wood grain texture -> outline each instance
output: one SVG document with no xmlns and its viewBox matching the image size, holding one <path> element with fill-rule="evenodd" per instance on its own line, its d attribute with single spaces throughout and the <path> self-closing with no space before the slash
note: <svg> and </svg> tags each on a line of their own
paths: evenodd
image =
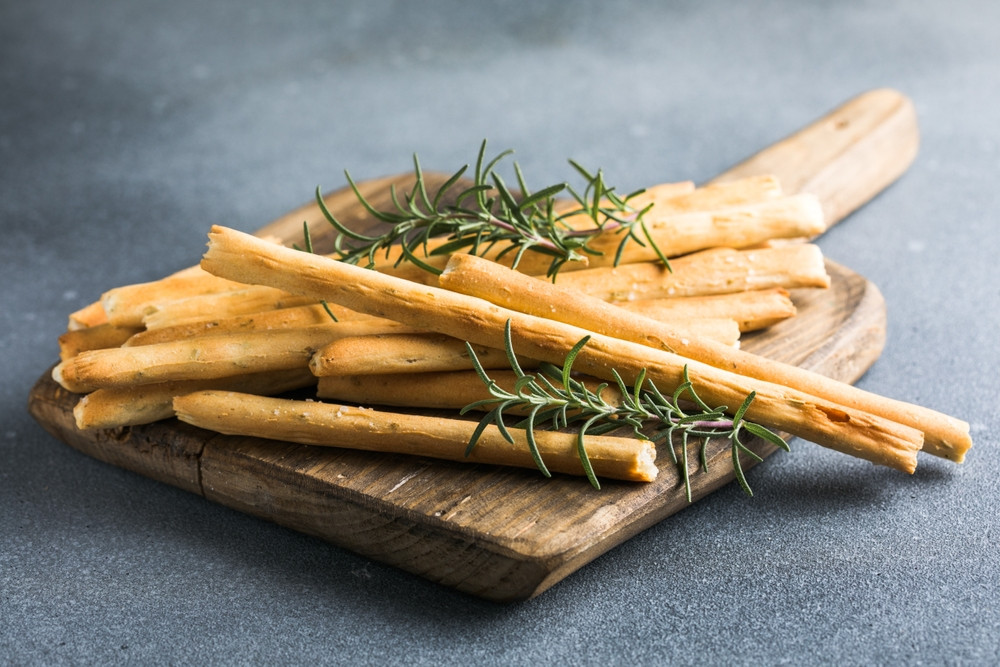
<svg viewBox="0 0 1000 667">
<path fill-rule="evenodd" d="M 535 596 L 609 549 L 686 506 L 683 487 L 667 452 L 659 452 L 660 477 L 649 485 L 608 481 L 596 492 L 584 479 L 561 476 L 545 480 L 538 472 L 297 445 L 214 434 L 170 420 L 146 426 L 82 433 L 75 428 L 71 411 L 78 397 L 58 387 L 46 372 L 35 385 L 29 396 L 30 413 L 54 436 L 90 456 L 202 495 L 210 500 L 292 528 L 473 595 L 502 602 Z M 744 348 L 852 383 L 878 358 L 884 342 L 885 314 L 882 297 L 871 282 L 830 261 L 831 289 L 793 292 L 799 316 L 744 338 Z M 786 191 L 813 183 L 829 183 L 831 172 L 849 180 L 851 162 L 866 158 L 868 151 L 850 148 L 872 140 L 869 134 L 902 133 L 893 140 L 908 146 L 885 171 L 900 174 L 912 158 L 916 140 L 909 125 L 876 123 L 844 145 L 844 132 L 829 134 L 826 120 L 793 136 L 806 147 L 817 141 L 824 159 L 818 162 L 794 158 L 805 152 L 783 148 L 767 159 L 772 171 L 795 169 L 810 173 Z M 709 471 L 691 477 L 695 501 L 733 480 L 728 442 L 709 444 Z M 259 232 L 301 243 L 302 220 L 323 225 L 313 204 L 290 214 Z M 352 195 L 341 190 L 325 199 L 343 219 L 365 220 Z M 411 178 L 406 175 L 365 183 L 362 188 L 376 198 L 389 182 L 404 183 Z M 832 209 L 846 215 L 845 207 L 862 205 L 864 187 Z M 773 453 L 773 446 L 753 440 L 749 446 L 763 457 Z M 792 455 L 808 456 L 808 443 L 795 441 Z M 881 110 L 886 102 L 881 93 L 871 103 Z"/>
<path fill-rule="evenodd" d="M 712 182 L 721 182 L 764 173 L 776 174 L 786 192 L 808 192 L 817 195 L 822 203 L 827 229 L 876 196 L 904 173 L 918 153 L 919 131 L 914 106 L 908 98 L 891 89 L 876 89 L 865 93 L 845 103 L 818 120 L 716 177 Z"/>
</svg>

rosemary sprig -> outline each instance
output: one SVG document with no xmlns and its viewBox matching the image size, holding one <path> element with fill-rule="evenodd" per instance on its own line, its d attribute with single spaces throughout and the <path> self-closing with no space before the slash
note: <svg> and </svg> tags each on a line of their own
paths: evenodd
<svg viewBox="0 0 1000 667">
<path fill-rule="evenodd" d="M 491 159 L 486 159 L 486 141 L 482 141 L 469 187 L 462 187 L 458 183 L 468 170 L 467 164 L 455 172 L 432 194 L 418 158 L 414 155 L 414 186 L 401 196 L 393 186 L 390 191 L 392 210 L 379 210 L 363 196 L 349 172 L 345 172 L 348 182 L 359 202 L 371 216 L 388 227 L 384 232 L 369 235 L 351 229 L 336 218 L 326 206 L 320 188 L 316 189 L 316 200 L 324 216 L 336 230 L 335 251 L 342 261 L 374 267 L 377 254 L 398 244 L 403 250 L 395 265 L 407 261 L 437 275 L 441 271 L 420 258 L 466 251 L 479 256 L 496 249 L 496 260 L 513 253 L 512 265 L 516 267 L 525 253 L 530 250 L 552 257 L 546 274 L 553 279 L 565 263 L 601 253 L 587 245 L 592 238 L 601 232 L 613 232 L 622 236 L 615 255 L 616 265 L 627 243 L 650 244 L 669 269 L 669 262 L 651 237 L 642 219 L 652 205 L 637 210 L 628 203 L 643 190 L 621 197 L 605 181 L 602 171 L 591 172 L 570 160 L 572 167 L 587 183 L 581 192 L 564 183 L 559 183 L 531 192 L 516 161 L 513 166 L 520 194 L 515 194 L 496 171 L 498 166 L 513 151 L 505 150 Z M 582 229 L 570 227 L 566 219 L 581 214 L 589 217 L 594 226 Z M 577 204 L 569 210 L 558 211 L 556 196 L 566 194 Z M 428 243 L 435 237 L 443 237 L 446 242 L 432 249 Z"/>
<path fill-rule="evenodd" d="M 631 386 L 612 368 L 621 397 L 621 404 L 613 404 L 604 398 L 603 393 L 610 383 L 604 383 L 592 390 L 571 376 L 573 363 L 589 340 L 589 336 L 583 338 L 568 352 L 561 366 L 543 363 L 536 375 L 525 373 L 518 363 L 513 350 L 509 320 L 505 329 L 505 348 L 509 363 L 516 376 L 514 391 L 507 391 L 489 377 L 469 344 L 467 348 L 478 375 L 487 386 L 492 397 L 471 404 L 462 409 L 463 414 L 474 409 L 491 408 L 480 422 L 467 447 L 467 453 L 471 452 L 483 430 L 494 423 L 508 441 L 513 442 L 504 422 L 505 415 L 512 409 L 528 414 L 515 425 L 526 430 L 528 443 L 538 468 L 546 477 L 550 475 L 535 444 L 534 430 L 545 425 L 555 429 L 577 426 L 578 453 L 587 477 L 595 488 L 601 488 L 586 454 L 585 436 L 605 434 L 620 428 L 629 428 L 636 437 L 668 444 L 673 463 L 678 466 L 684 481 L 687 500 L 691 502 L 690 466 L 688 458 L 689 442 L 700 442 L 700 467 L 707 472 L 707 444 L 714 437 L 729 439 L 736 478 L 746 494 L 753 495 L 744 475 L 739 454 L 744 453 L 759 461 L 763 460 L 742 442 L 740 436 L 743 431 L 762 438 L 787 451 L 789 446 L 782 438 L 765 427 L 745 420 L 744 416 L 756 395 L 751 391 L 732 417 L 726 414 L 727 406 L 709 407 L 698 395 L 684 367 L 684 381 L 669 397 L 663 395 L 643 370 Z"/>
</svg>

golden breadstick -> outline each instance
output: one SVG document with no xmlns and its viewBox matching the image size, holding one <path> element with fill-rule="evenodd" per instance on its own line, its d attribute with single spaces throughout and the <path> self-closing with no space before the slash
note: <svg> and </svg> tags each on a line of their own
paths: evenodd
<svg viewBox="0 0 1000 667">
<path fill-rule="evenodd" d="M 455 461 L 536 468 L 523 430 L 510 428 L 514 443 L 506 441 L 496 426 L 487 426 L 468 457 L 465 450 L 477 425 L 475 421 L 393 413 L 326 403 L 262 397 L 221 391 L 203 391 L 175 398 L 174 408 L 178 418 L 184 422 L 225 434 L 250 436 L 312 445 L 415 455 Z M 586 450 L 596 476 L 633 481 L 651 481 L 656 478 L 655 447 L 648 441 L 633 437 L 592 436 L 587 438 Z M 577 435 L 555 431 L 536 431 L 534 435 L 543 461 L 550 471 L 578 475 L 585 474 L 577 454 Z"/>
<path fill-rule="evenodd" d="M 684 193 L 671 192 L 669 196 L 662 196 L 662 192 L 648 190 L 630 200 L 630 206 L 638 211 L 653 203 L 648 215 L 659 217 L 687 213 L 713 211 L 763 202 L 782 197 L 781 185 L 774 175 L 759 175 L 726 182 L 701 186 Z M 589 228 L 593 226 L 593 221 L 587 214 L 567 218 L 568 223 L 575 228 Z M 575 202 L 570 202 L 572 208 L 578 206 Z"/>
<path fill-rule="evenodd" d="M 261 286 L 241 286 L 240 288 L 213 294 L 200 295 L 169 301 L 163 301 L 148 309 L 142 321 L 148 330 L 212 318 L 230 317 L 284 308 L 315 304 L 316 300 Z"/>
<path fill-rule="evenodd" d="M 720 248 L 703 251 L 671 261 L 672 272 L 656 262 L 643 262 L 611 267 L 600 267 L 559 274 L 556 282 L 607 301 L 616 301 L 710 295 L 772 288 L 829 287 L 829 280 L 819 247 L 811 244 L 795 244 L 773 248 L 742 250 Z"/>
<path fill-rule="evenodd" d="M 53 370 L 53 378 L 68 391 L 82 393 L 109 387 L 121 387 L 170 381 L 220 378 L 246 373 L 305 368 L 315 351 L 338 337 L 355 335 L 360 331 L 370 331 L 367 321 L 334 323 L 281 330 L 226 334 L 140 346 L 87 351 L 57 365 Z M 409 330 L 395 323 L 389 323 L 385 330 Z"/>
<path fill-rule="evenodd" d="M 450 336 L 434 333 L 392 333 L 388 334 L 355 336 L 337 339 L 324 346 L 313 355 L 309 366 L 315 376 L 338 375 L 416 373 L 439 371 L 468 370 L 474 367 L 464 342 Z M 503 350 L 476 345 L 475 352 L 484 368 L 509 368 L 509 363 Z M 532 367 L 537 363 L 522 359 L 525 367 Z"/>
<path fill-rule="evenodd" d="M 779 384 L 854 409 L 866 411 L 924 432 L 924 451 L 960 462 L 971 443 L 968 433 L 968 425 L 938 412 L 879 396 L 792 365 L 778 362 L 705 339 L 689 336 L 666 325 L 655 327 L 622 315 L 614 305 L 575 292 L 561 285 L 525 276 L 492 262 L 469 255 L 455 255 L 440 278 L 441 286 L 466 294 L 479 297 L 501 306 L 639 342 L 644 332 L 665 349 L 737 374 Z"/>
<path fill-rule="evenodd" d="M 243 287 L 230 281 L 213 276 L 202 271 L 188 271 L 179 275 L 175 275 L 155 281 L 123 286 L 109 290 L 102 295 L 101 302 L 110 323 L 121 326 L 138 326 L 142 324 L 143 317 L 150 312 L 160 303 L 202 294 L 212 294 Z"/>
<path fill-rule="evenodd" d="M 432 409 L 448 409 L 459 410 L 475 402 L 491 398 L 491 394 L 475 370 L 388 374 L 373 374 L 342 376 L 323 376 L 318 379 L 317 397 L 361 404 Z M 511 392 L 515 391 L 516 372 L 508 370 L 490 370 L 489 377 L 502 388 Z M 617 386 L 606 386 L 601 393 L 603 399 L 611 405 L 619 405 L 621 396 Z M 601 382 L 595 378 L 575 377 L 589 389 L 596 391 Z M 554 380 L 556 386 L 561 386 L 560 381 Z"/>
<path fill-rule="evenodd" d="M 74 408 L 73 412 L 77 428 L 82 429 L 100 428 L 105 429 L 150 423 L 174 416 L 172 402 L 174 397 L 200 390 L 211 389 L 238 391 L 262 395 L 274 395 L 315 384 L 317 379 L 304 367 L 294 369 L 243 374 L 236 376 L 207 380 L 178 381 L 118 388 L 99 389 L 83 396 Z"/>
<path fill-rule="evenodd" d="M 212 290 L 216 287 L 224 284 L 195 265 L 175 272 L 160 280 L 117 288 L 113 297 L 116 313 L 115 324 L 137 326 L 141 324 L 141 315 L 138 311 L 152 300 L 171 299 Z M 101 300 L 88 305 L 70 315 L 68 329 L 73 330 L 108 323 L 109 318 Z M 275 244 L 282 244 L 282 239 L 272 236 L 259 237 Z"/>
<path fill-rule="evenodd" d="M 474 366 L 463 341 L 449 336 L 433 333 L 390 333 L 347 337 L 336 339 L 316 352 L 309 365 L 315 375 L 397 374 L 471 370 Z M 739 331 L 734 320 L 706 320 L 679 323 L 676 329 L 686 336 L 694 336 L 701 333 L 723 345 L 731 346 L 738 341 Z M 505 351 L 479 346 L 474 349 L 481 365 L 487 369 L 505 368 L 509 366 Z M 538 362 L 530 359 L 518 359 L 524 368 L 534 368 Z M 641 343 L 659 345 L 655 339 L 646 336 Z"/>
<path fill-rule="evenodd" d="M 682 343 L 694 338 L 701 338 L 702 332 L 681 322 L 673 323 L 659 321 L 543 279 L 527 276 L 496 263 L 476 256 L 455 254 L 438 280 L 445 289 L 477 297 L 517 311 L 574 325 L 599 333 L 659 349 L 678 352 Z M 723 342 L 721 347 L 733 347 Z"/>
<path fill-rule="evenodd" d="M 144 345 L 199 336 L 270 329 L 277 329 L 326 324 L 332 322 L 330 315 L 321 303 L 308 305 L 270 310 L 249 314 L 189 321 L 184 323 L 138 332 L 124 343 L 125 346 Z M 332 304 L 327 307 L 333 312 L 338 321 L 355 321 L 366 320 L 374 322 L 385 321 Z"/>
<path fill-rule="evenodd" d="M 275 247 L 235 230 L 213 225 L 202 267 L 211 272 L 236 281 L 268 285 L 340 304 L 351 309 L 393 319 L 419 329 L 435 331 L 487 347 L 503 348 L 505 325 L 509 325 L 515 350 L 526 357 L 561 364 L 569 348 L 588 335 L 589 342 L 575 359 L 579 371 L 605 379 L 613 379 L 612 368 L 631 380 L 646 370 L 648 378 L 666 392 L 671 392 L 684 381 L 685 371 L 704 400 L 735 410 L 752 390 L 756 397 L 746 413 L 746 418 L 833 449 L 912 473 L 923 438 L 920 431 L 855 409 L 843 407 L 776 384 L 744 377 L 668 352 L 594 333 L 577 327 L 501 308 L 481 299 L 418 284 L 322 257 Z"/>
<path fill-rule="evenodd" d="M 796 309 L 787 290 L 780 288 L 754 290 L 717 295 L 622 301 L 614 302 L 617 306 L 643 315 L 650 318 L 668 322 L 685 321 L 690 318 L 706 317 L 711 318 L 723 317 L 735 320 L 741 332 L 747 332 L 763 329 L 795 315 Z"/>
<path fill-rule="evenodd" d="M 814 195 L 800 194 L 716 210 L 680 213 L 658 212 L 655 207 L 644 216 L 645 229 L 663 254 L 672 257 L 714 247 L 746 248 L 774 239 L 802 238 L 815 236 L 825 230 L 822 207 Z M 589 242 L 590 249 L 603 254 L 589 257 L 589 268 L 615 265 L 617 249 L 623 239 L 621 234 L 606 231 Z M 644 245 L 629 240 L 617 261 L 622 264 L 649 261 L 657 261 L 659 257 L 655 249 L 644 237 L 644 233 L 639 233 Z"/>
<path fill-rule="evenodd" d="M 71 358 L 84 351 L 114 347 L 119 346 L 141 330 L 136 327 L 122 327 L 106 323 L 85 328 L 70 330 L 61 335 L 58 340 L 60 349 L 60 359 L 65 360 Z"/>
<path fill-rule="evenodd" d="M 700 186 L 686 193 L 667 198 L 657 199 L 654 210 L 675 213 L 714 210 L 783 197 L 782 187 L 778 178 L 770 173 L 737 179 L 723 183 L 714 183 Z"/>
<path fill-rule="evenodd" d="M 99 301 L 90 304 L 70 314 L 68 320 L 67 330 L 72 331 L 91 327 L 108 323 L 108 318 L 101 303 Z"/>
</svg>

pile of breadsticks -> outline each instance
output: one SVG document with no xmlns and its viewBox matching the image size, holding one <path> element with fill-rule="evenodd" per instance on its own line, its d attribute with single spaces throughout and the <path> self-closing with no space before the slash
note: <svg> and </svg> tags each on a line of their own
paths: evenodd
<svg viewBox="0 0 1000 667">
<path fill-rule="evenodd" d="M 587 263 L 567 263 L 555 283 L 542 277 L 548 257 L 525 254 L 516 271 L 493 259 L 466 254 L 430 257 L 443 270 L 440 276 L 397 262 L 390 252 L 373 271 L 216 225 L 201 264 L 158 281 L 110 289 L 97 303 L 71 315 L 69 329 L 60 339 L 61 360 L 52 375 L 63 388 L 82 395 L 73 413 L 80 429 L 122 427 L 173 417 L 212 430 L 308 444 L 396 452 L 456 460 L 535 467 L 524 433 L 512 428 L 513 443 L 488 426 L 469 455 L 465 451 L 477 422 L 458 417 L 458 409 L 489 396 L 468 355 L 466 342 L 499 385 L 514 385 L 504 350 L 506 326 L 523 368 L 542 361 L 560 364 L 575 343 L 589 336 L 573 368 L 599 380 L 645 376 L 667 394 L 689 377 L 699 395 L 711 405 L 739 406 L 750 391 L 756 393 L 746 419 L 870 461 L 912 473 L 919 449 L 958 462 L 971 445 L 967 424 L 932 410 L 881 397 L 819 375 L 739 350 L 738 336 L 795 315 L 788 290 L 830 286 L 820 249 L 806 242 L 771 243 L 777 239 L 808 239 L 824 230 L 821 208 L 811 195 L 783 195 L 775 178 L 759 177 L 698 188 L 688 183 L 649 188 L 635 206 L 652 205 L 644 220 L 661 251 L 673 258 L 668 271 L 648 246 L 630 243 L 618 266 L 609 265 L 619 240 L 609 233 L 593 239 L 593 248 L 606 252 Z M 647 482 L 656 476 L 655 448 L 639 437 L 587 436 L 587 453 L 596 476 Z M 575 434 L 536 432 L 538 450 L 550 471 L 583 474 Z M 454 409 L 455 419 L 414 414 L 412 408 Z M 314 385 L 316 399 L 273 398 Z"/>
</svg>

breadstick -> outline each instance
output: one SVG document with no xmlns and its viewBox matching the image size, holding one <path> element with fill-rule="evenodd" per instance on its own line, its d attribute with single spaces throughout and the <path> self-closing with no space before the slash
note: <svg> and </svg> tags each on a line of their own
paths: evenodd
<svg viewBox="0 0 1000 667">
<path fill-rule="evenodd" d="M 154 281 L 123 286 L 109 290 L 102 295 L 101 303 L 110 323 L 121 326 L 138 326 L 142 324 L 143 317 L 154 309 L 156 304 L 202 294 L 211 294 L 241 288 L 238 284 L 202 272 L 186 271 L 188 272 Z"/>
<path fill-rule="evenodd" d="M 491 395 L 487 387 L 475 371 L 458 370 L 441 372 L 326 376 L 318 378 L 317 397 L 362 404 L 431 409 L 446 409 L 459 410 L 477 401 L 489 399 Z M 490 370 L 489 377 L 503 389 L 514 392 L 517 375 L 511 370 Z M 609 404 L 616 405 L 620 403 L 620 392 L 616 386 L 606 386 L 601 395 Z M 595 378 L 576 377 L 579 381 L 593 391 L 602 383 Z"/>
<path fill-rule="evenodd" d="M 90 304 L 70 314 L 68 319 L 67 330 L 74 331 L 108 323 L 108 318 L 101 303 L 99 301 Z"/>
<path fill-rule="evenodd" d="M 393 333 L 381 335 L 370 335 L 346 337 L 335 340 L 322 347 L 312 357 L 309 366 L 315 376 L 339 375 L 415 373 L 438 371 L 468 370 L 474 367 L 466 349 L 465 342 L 446 335 L 434 333 Z M 509 363 L 503 350 L 476 345 L 475 352 L 484 368 L 509 368 Z M 538 363 L 523 359 L 525 367 L 532 367 Z"/>
<path fill-rule="evenodd" d="M 136 327 L 121 327 L 106 323 L 89 327 L 67 331 L 59 337 L 60 359 L 65 360 L 71 358 L 84 351 L 114 347 L 119 346 L 141 330 Z"/>
<path fill-rule="evenodd" d="M 151 300 L 171 299 L 198 293 L 204 293 L 205 289 L 212 290 L 211 284 L 220 285 L 220 280 L 203 271 L 200 266 L 196 265 L 176 271 L 160 280 L 117 288 L 111 291 L 116 295 L 111 298 L 121 300 L 114 304 L 117 312 L 115 323 L 130 326 L 137 326 L 141 324 L 141 316 L 136 309 L 140 309 Z M 90 304 L 69 315 L 68 330 L 76 330 L 110 322 L 102 302 L 105 296 L 101 300 Z M 273 236 L 264 235 L 259 238 L 281 245 L 282 239 Z M 139 301 L 128 305 L 126 301 Z"/>
<path fill-rule="evenodd" d="M 639 342 L 642 335 L 648 335 L 665 349 L 675 351 L 686 357 L 745 376 L 783 385 L 852 409 L 863 410 L 922 431 L 924 435 L 924 451 L 960 462 L 971 445 L 967 424 L 934 411 L 876 395 L 792 365 L 778 362 L 705 339 L 688 336 L 665 325 L 655 327 L 621 314 L 621 309 L 600 300 L 578 294 L 562 285 L 525 276 L 492 262 L 470 255 L 455 255 L 440 278 L 441 285 L 451 290 L 478 297 L 508 308 Z"/>
<path fill-rule="evenodd" d="M 619 307 L 658 320 L 672 322 L 702 317 L 711 318 L 723 317 L 735 320 L 741 332 L 748 332 L 763 329 L 795 315 L 796 309 L 787 290 L 780 288 L 763 290 L 752 290 L 719 295 L 635 300 L 614 302 Z"/>
<path fill-rule="evenodd" d="M 342 375 L 329 375 L 319 377 L 316 391 L 317 397 L 366 405 L 373 405 L 433 409 L 461 409 L 467 405 L 491 397 L 486 386 L 475 371 L 466 370 L 413 373 L 401 373 Z M 517 375 L 511 370 L 496 370 L 490 372 L 490 377 L 505 389 L 512 390 Z"/>
<path fill-rule="evenodd" d="M 556 282 L 607 301 L 616 301 L 710 295 L 772 288 L 829 287 L 829 280 L 819 248 L 811 244 L 795 244 L 781 247 L 740 251 L 722 248 L 703 251 L 671 261 L 672 272 L 659 263 L 646 262 L 588 269 L 559 274 Z"/>
<path fill-rule="evenodd" d="M 354 335 L 359 331 L 359 322 L 344 322 L 281 330 L 227 334 L 141 346 L 87 351 L 57 365 L 53 370 L 53 378 L 67 390 L 80 393 L 111 387 L 122 387 L 170 381 L 220 378 L 246 373 L 305 368 L 316 350 L 338 337 Z M 408 330 L 400 325 L 391 323 L 385 330 Z M 364 331 L 370 329 L 365 322 Z"/>
<path fill-rule="evenodd" d="M 220 293 L 201 295 L 159 303 L 149 308 L 141 321 L 149 330 L 211 318 L 229 317 L 255 313 L 283 308 L 315 304 L 316 300 L 261 286 L 247 286 L 241 285 L 239 289 L 229 290 Z"/>
<path fill-rule="evenodd" d="M 277 329 L 327 324 L 332 322 L 330 315 L 321 304 L 308 305 L 270 310 L 243 315 L 189 321 L 184 323 L 161 327 L 136 333 L 125 342 L 124 346 L 145 345 L 206 335 L 271 329 Z M 373 322 L 381 322 L 385 321 L 339 307 L 335 305 L 329 305 L 329 310 L 333 312 L 338 321 L 356 321 L 365 320 Z"/>
<path fill-rule="evenodd" d="M 474 366 L 463 341 L 446 335 L 430 333 L 388 333 L 340 338 L 321 348 L 313 357 L 309 365 L 316 376 L 336 375 L 424 373 L 434 371 L 448 371 L 471 370 Z M 705 327 L 701 321 L 679 323 L 675 330 L 686 336 L 694 336 L 706 332 L 709 338 L 727 346 L 732 346 L 738 339 L 739 332 L 734 320 L 706 320 L 710 326 Z M 475 351 L 481 365 L 487 369 L 505 368 L 509 366 L 505 351 L 487 347 L 477 347 Z M 519 359 L 523 367 L 530 368 L 537 366 L 537 360 Z M 660 345 L 653 337 L 645 336 L 638 343 Z M 716 330 L 716 323 L 720 323 L 721 332 Z M 653 326 L 659 326 L 658 322 L 652 321 Z"/>
<path fill-rule="evenodd" d="M 509 325 L 515 350 L 526 357 L 561 364 L 569 348 L 588 335 L 589 342 L 575 359 L 579 371 L 610 380 L 614 368 L 626 378 L 637 378 L 642 372 L 663 391 L 671 392 L 683 382 L 685 368 L 702 398 L 735 411 L 751 390 L 756 396 L 745 417 L 827 447 L 912 473 L 923 438 L 919 431 L 858 410 L 843 407 L 775 384 L 737 375 L 664 351 L 598 334 L 576 327 L 498 307 L 481 299 L 411 282 L 322 257 L 275 247 L 235 230 L 213 225 L 202 267 L 211 272 L 236 281 L 268 285 L 325 300 L 356 310 L 401 322 L 420 329 L 435 331 L 487 347 L 503 348 L 505 323 Z"/>
<path fill-rule="evenodd" d="M 74 408 L 73 413 L 78 429 L 106 429 L 150 423 L 174 416 L 172 402 L 174 397 L 205 389 L 214 389 L 238 391 L 262 395 L 274 395 L 316 384 L 316 378 L 305 367 L 286 370 L 244 374 L 219 379 L 179 381 L 115 388 L 99 389 L 83 396 Z"/>
<path fill-rule="evenodd" d="M 707 338 L 728 346 L 734 346 L 738 345 L 741 333 L 739 323 L 733 318 L 714 318 L 706 317 L 702 318 L 677 319 L 674 323 L 675 328 L 692 336 Z"/>
<path fill-rule="evenodd" d="M 713 210 L 732 207 L 777 198 L 783 195 L 781 183 L 776 176 L 769 173 L 741 178 L 723 183 L 715 183 L 699 186 L 687 193 L 679 194 L 669 198 L 661 198 L 656 201 L 654 210 L 673 213 Z"/>
<path fill-rule="evenodd" d="M 517 311 L 574 325 L 599 333 L 663 350 L 678 352 L 689 340 L 702 338 L 696 328 L 656 320 L 607 302 L 545 280 L 525 275 L 480 257 L 466 254 L 455 254 L 438 280 L 440 285 L 448 290 L 480 298 Z M 722 347 L 733 347 L 724 343 L 718 343 Z"/>
<path fill-rule="evenodd" d="M 514 443 L 505 440 L 495 425 L 487 427 L 468 457 L 465 450 L 477 425 L 475 421 L 393 413 L 326 403 L 270 398 L 222 391 L 203 391 L 175 398 L 174 408 L 178 418 L 184 422 L 225 434 L 250 436 L 313 445 L 423 456 L 461 462 L 536 468 L 523 430 L 510 428 Z M 656 478 L 655 447 L 648 441 L 633 437 L 594 436 L 587 439 L 586 450 L 595 474 L 599 477 L 636 481 L 651 481 Z M 542 459 L 550 471 L 578 475 L 584 474 L 577 452 L 577 435 L 555 431 L 537 431 L 534 435 Z"/>
<path fill-rule="evenodd" d="M 681 213 L 659 212 L 655 207 L 644 216 L 645 229 L 662 253 L 669 258 L 713 247 L 747 248 L 773 239 L 801 238 L 814 236 L 825 230 L 822 208 L 814 195 L 800 194 L 725 209 Z M 588 245 L 601 255 L 589 257 L 589 268 L 615 265 L 617 249 L 622 240 L 622 234 L 606 232 L 592 239 Z M 640 234 L 644 244 L 629 241 L 618 259 L 621 264 L 659 260 L 656 249 Z"/>
</svg>

